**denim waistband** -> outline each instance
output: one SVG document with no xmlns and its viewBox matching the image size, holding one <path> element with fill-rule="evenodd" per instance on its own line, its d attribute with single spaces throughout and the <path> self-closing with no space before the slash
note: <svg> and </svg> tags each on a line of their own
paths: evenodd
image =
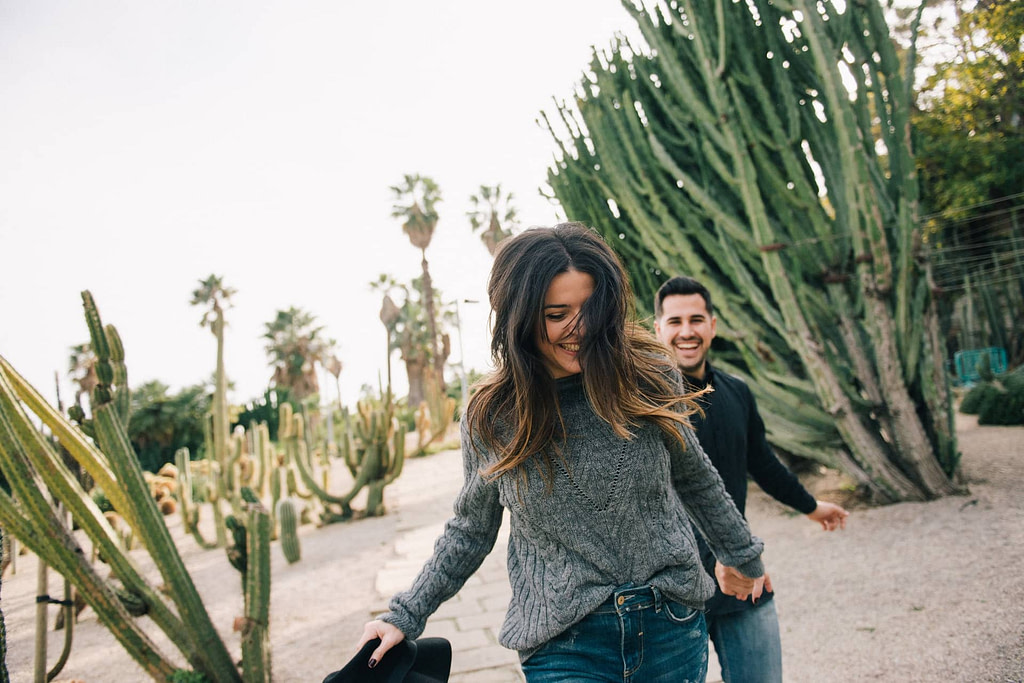
<svg viewBox="0 0 1024 683">
<path fill-rule="evenodd" d="M 633 584 L 625 584 L 614 591 L 611 596 L 594 610 L 593 614 L 622 614 L 650 608 L 660 611 L 664 600 L 662 593 L 658 588 L 650 585 L 637 586 Z"/>
</svg>

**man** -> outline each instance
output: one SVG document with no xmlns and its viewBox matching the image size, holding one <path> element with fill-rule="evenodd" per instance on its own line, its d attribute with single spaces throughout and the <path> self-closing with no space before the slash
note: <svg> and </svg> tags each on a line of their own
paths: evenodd
<svg viewBox="0 0 1024 683">
<path fill-rule="evenodd" d="M 655 295 L 655 333 L 673 351 L 689 389 L 698 390 L 710 386 L 712 390 L 699 399 L 705 415 L 693 417 L 699 440 L 740 511 L 744 514 L 748 473 L 767 494 L 804 514 L 828 531 L 844 527 L 848 512 L 838 505 L 816 500 L 774 454 L 766 440 L 765 429 L 750 389 L 739 379 L 712 367 L 706 358 L 717 327 L 709 290 L 697 281 L 686 277 L 674 277 L 665 282 Z M 766 572 L 763 593 L 759 597 L 753 581 L 717 562 L 698 534 L 704 567 L 718 582 L 715 596 L 707 603 L 708 633 L 717 653 L 725 683 L 782 682 L 781 643 L 770 578 Z"/>
</svg>

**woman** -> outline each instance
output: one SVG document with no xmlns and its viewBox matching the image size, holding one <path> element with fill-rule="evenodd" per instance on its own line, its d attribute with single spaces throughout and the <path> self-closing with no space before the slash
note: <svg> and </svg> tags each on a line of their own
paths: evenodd
<svg viewBox="0 0 1024 683">
<path fill-rule="evenodd" d="M 469 402 L 462 428 L 465 481 L 445 530 L 411 589 L 392 597 L 389 613 L 366 625 L 360 646 L 377 637 L 381 642 L 368 663 L 372 668 L 396 642 L 421 635 L 429 615 L 460 589 L 493 547 L 506 508 L 510 514 L 508 565 L 512 596 L 499 639 L 504 646 L 518 650 L 527 681 L 703 681 L 707 663 L 707 634 L 701 610 L 714 585 L 702 569 L 690 523 L 691 516 L 723 564 L 762 582 L 761 541 L 753 538 L 693 435 L 686 418 L 696 406 L 680 392 L 680 378 L 664 348 L 650 334 L 630 322 L 633 296 L 619 259 L 597 235 L 580 224 L 568 223 L 549 228 L 533 228 L 503 242 L 493 264 L 488 290 L 493 313 L 492 353 L 495 369 Z"/>
</svg>

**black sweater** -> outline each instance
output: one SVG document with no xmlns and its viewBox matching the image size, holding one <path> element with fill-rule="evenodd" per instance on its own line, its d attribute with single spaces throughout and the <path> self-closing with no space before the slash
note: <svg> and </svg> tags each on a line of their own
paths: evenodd
<svg viewBox="0 0 1024 683">
<path fill-rule="evenodd" d="M 691 417 L 699 442 L 723 480 L 725 487 L 741 513 L 745 515 L 745 506 L 748 474 L 767 494 L 804 514 L 812 513 L 817 505 L 815 499 L 775 455 L 767 441 L 764 424 L 760 416 L 752 393 L 745 383 L 736 377 L 715 369 L 708 362 L 703 382 L 684 375 L 688 390 L 698 390 L 710 384 L 714 391 L 699 398 L 698 402 L 704 410 L 703 418 L 698 414 Z M 706 604 L 708 615 L 724 614 L 752 607 L 751 599 L 742 602 L 721 592 L 716 583 L 715 595 Z M 715 556 L 698 535 L 699 548 L 705 568 L 714 579 Z M 770 599 L 772 594 L 765 594 L 761 599 Z"/>
</svg>

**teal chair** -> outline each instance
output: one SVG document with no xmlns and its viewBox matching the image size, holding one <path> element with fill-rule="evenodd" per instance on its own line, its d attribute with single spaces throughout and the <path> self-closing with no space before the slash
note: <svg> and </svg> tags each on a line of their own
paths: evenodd
<svg viewBox="0 0 1024 683">
<path fill-rule="evenodd" d="M 981 360 L 987 356 L 989 367 L 994 375 L 1006 372 L 1008 363 L 1006 350 L 1001 347 L 988 347 L 986 348 L 974 349 L 959 351 L 954 354 L 954 362 L 955 374 L 959 384 L 970 387 L 977 383 L 981 378 L 978 367 Z"/>
</svg>

